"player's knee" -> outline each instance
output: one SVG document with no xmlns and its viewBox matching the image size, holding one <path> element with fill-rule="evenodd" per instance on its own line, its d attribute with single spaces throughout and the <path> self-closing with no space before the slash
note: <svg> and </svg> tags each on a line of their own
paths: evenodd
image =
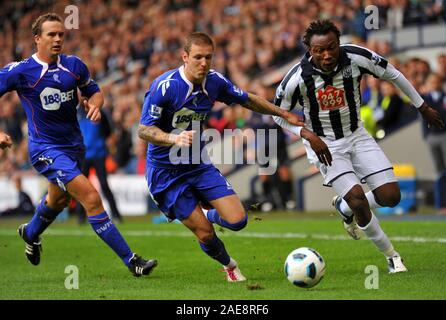
<svg viewBox="0 0 446 320">
<path fill-rule="evenodd" d="M 228 224 L 228 229 L 232 230 L 233 231 L 237 231 L 241 230 L 246 227 L 248 221 L 248 217 L 247 213 L 243 213 L 235 223 L 232 223 Z"/>
<path fill-rule="evenodd" d="M 380 196 L 378 201 L 377 202 L 379 201 L 381 206 L 390 207 L 394 207 L 398 205 L 401 199 L 401 195 L 400 192 L 392 192 L 394 193 L 390 193 L 383 196 Z"/>
<path fill-rule="evenodd" d="M 98 193 L 97 192 L 93 192 L 85 195 L 85 196 L 83 199 L 82 203 L 86 211 L 89 212 L 95 211 L 102 206 L 102 202 Z"/>
</svg>

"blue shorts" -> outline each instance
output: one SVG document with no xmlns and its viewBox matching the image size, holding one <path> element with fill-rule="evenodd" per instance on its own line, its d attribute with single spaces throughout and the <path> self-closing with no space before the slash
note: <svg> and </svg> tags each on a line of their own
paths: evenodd
<svg viewBox="0 0 446 320">
<path fill-rule="evenodd" d="M 208 204 L 211 201 L 226 196 L 235 194 L 233 188 L 226 179 L 221 174 L 219 170 L 212 165 L 202 165 L 198 167 L 188 168 L 187 170 L 147 167 L 147 180 L 151 196 L 158 207 L 170 220 L 178 219 L 183 220 L 189 217 L 197 205 L 201 202 Z"/>
<path fill-rule="evenodd" d="M 37 152 L 30 153 L 31 163 L 38 172 L 47 178 L 47 180 L 59 186 L 63 191 L 67 191 L 65 186 L 76 177 L 82 174 L 81 169 L 82 162 L 85 154 L 84 152 L 69 152 L 59 149 L 48 149 Z"/>
</svg>

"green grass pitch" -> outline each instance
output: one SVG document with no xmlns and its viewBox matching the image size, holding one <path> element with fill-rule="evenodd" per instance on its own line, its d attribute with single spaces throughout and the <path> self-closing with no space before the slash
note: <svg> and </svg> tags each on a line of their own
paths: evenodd
<svg viewBox="0 0 446 320">
<path fill-rule="evenodd" d="M 94 234 L 89 225 L 78 226 L 74 220 L 54 223 L 44 235 L 42 260 L 39 266 L 31 266 L 24 254 L 24 244 L 15 231 L 22 220 L 0 219 L 0 299 L 136 299 L 165 300 L 242 300 L 371 299 L 446 299 L 446 221 L 381 221 L 383 228 L 392 240 L 395 247 L 402 255 L 410 272 L 401 274 L 388 275 L 385 259 L 368 240 L 355 241 L 348 238 L 339 221 L 334 217 L 312 217 L 310 214 L 277 214 L 251 215 L 248 227 L 240 232 L 224 231 L 217 227 L 217 233 L 223 240 L 229 253 L 237 260 L 242 271 L 249 280 L 241 283 L 229 283 L 225 281 L 220 265 L 206 256 L 200 249 L 192 233 L 180 224 L 152 224 L 149 216 L 137 218 L 127 218 L 126 223 L 118 225 L 133 250 L 147 258 L 157 257 L 159 265 L 148 278 L 134 278 L 112 251 Z M 303 246 L 312 247 L 321 253 L 327 265 L 325 277 L 318 285 L 310 289 L 295 287 L 286 280 L 283 269 L 285 259 L 291 250 Z M 64 271 L 68 265 L 77 266 L 79 273 L 79 289 L 65 289 L 66 278 L 72 275 Z M 378 289 L 366 289 L 365 284 L 370 274 L 364 271 L 370 264 L 378 267 Z"/>
</svg>

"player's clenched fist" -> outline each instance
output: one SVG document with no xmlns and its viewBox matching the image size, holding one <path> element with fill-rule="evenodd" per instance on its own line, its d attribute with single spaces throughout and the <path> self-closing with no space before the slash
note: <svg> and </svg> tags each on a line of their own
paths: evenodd
<svg viewBox="0 0 446 320">
<path fill-rule="evenodd" d="M 12 146 L 12 141 L 11 137 L 7 134 L 2 132 L 0 132 L 0 148 L 3 149 L 7 148 Z"/>
<path fill-rule="evenodd" d="M 192 145 L 193 137 L 196 131 L 194 130 L 190 131 L 184 131 L 177 135 L 172 135 L 174 140 L 174 144 L 180 147 L 188 146 Z"/>
</svg>

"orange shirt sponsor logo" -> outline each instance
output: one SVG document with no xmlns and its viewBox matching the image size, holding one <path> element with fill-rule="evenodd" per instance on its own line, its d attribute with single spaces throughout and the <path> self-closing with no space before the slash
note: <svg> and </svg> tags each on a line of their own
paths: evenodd
<svg viewBox="0 0 446 320">
<path fill-rule="evenodd" d="M 345 93 L 343 89 L 339 89 L 330 85 L 323 89 L 319 89 L 317 93 L 317 97 L 320 106 L 322 110 L 333 110 L 338 109 L 345 106 Z"/>
</svg>

